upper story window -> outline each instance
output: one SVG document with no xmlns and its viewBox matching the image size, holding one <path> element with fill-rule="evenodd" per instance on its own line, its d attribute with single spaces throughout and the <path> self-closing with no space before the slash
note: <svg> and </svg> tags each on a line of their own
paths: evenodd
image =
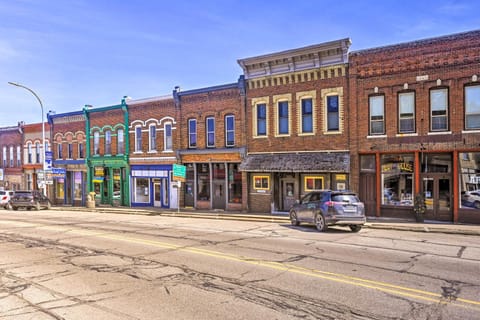
<svg viewBox="0 0 480 320">
<path fill-rule="evenodd" d="M 376 96 L 369 96 L 369 114 L 370 130 L 369 135 L 381 135 L 385 134 L 385 119 L 384 98 L 383 94 Z"/>
<path fill-rule="evenodd" d="M 78 145 L 78 158 L 83 159 L 84 157 L 84 144 L 81 142 L 79 142 Z"/>
<path fill-rule="evenodd" d="M 40 143 L 36 142 L 38 143 L 35 143 L 35 147 L 36 153 L 35 151 L 36 157 L 35 163 L 39 163 L 41 162 L 40 153 Z M 13 156 L 13 152 L 12 155 L 10 156 Z"/>
<path fill-rule="evenodd" d="M 207 147 L 215 147 L 215 119 L 212 117 L 208 117 L 206 120 L 206 142 Z"/>
<path fill-rule="evenodd" d="M 266 136 L 267 134 L 267 106 L 265 103 L 261 103 L 256 105 L 256 136 Z"/>
<path fill-rule="evenodd" d="M 164 140 L 165 138 L 164 145 L 164 150 L 167 151 L 171 151 L 173 148 L 172 129 L 172 125 L 170 123 L 166 123 L 164 129 Z"/>
<path fill-rule="evenodd" d="M 470 129 L 476 129 L 476 130 L 480 129 L 480 85 L 473 86 L 466 86 L 465 89 L 465 129 L 469 130 Z"/>
<path fill-rule="evenodd" d="M 73 145 L 72 143 L 68 143 L 67 150 L 68 155 L 68 159 L 73 159 Z"/>
<path fill-rule="evenodd" d="M 189 144 L 189 148 L 196 148 L 197 146 L 197 124 L 196 119 L 189 119 L 188 122 L 188 128 Z"/>
<path fill-rule="evenodd" d="M 403 93 L 399 93 L 398 96 L 399 124 L 398 129 L 399 133 L 410 133 L 415 132 L 415 92 L 405 92 Z"/>
<path fill-rule="evenodd" d="M 122 129 L 118 129 L 117 132 L 117 154 L 122 155 L 123 155 L 125 150 L 124 143 L 124 130 Z"/>
<path fill-rule="evenodd" d="M 339 124 L 339 96 L 337 95 L 326 96 L 326 109 L 327 119 L 326 117 L 327 123 L 327 131 L 337 131 L 340 129 Z"/>
<path fill-rule="evenodd" d="M 10 146 L 9 150 L 10 156 L 10 167 L 14 167 L 14 150 L 13 146 Z"/>
<path fill-rule="evenodd" d="M 135 127 L 135 152 L 142 152 L 142 131 L 140 126 L 136 126 L 138 127 Z"/>
<path fill-rule="evenodd" d="M 302 127 L 302 133 L 313 133 L 313 99 L 311 98 L 304 98 L 306 99 L 301 99 Z"/>
<path fill-rule="evenodd" d="M 17 166 L 20 167 L 21 165 L 21 147 L 19 146 L 17 146 Z"/>
<path fill-rule="evenodd" d="M 111 155 L 112 152 L 111 147 L 111 131 L 109 130 L 108 129 L 105 133 L 105 142 L 104 140 L 105 146 L 105 154 L 107 155 Z"/>
<path fill-rule="evenodd" d="M 149 151 L 156 151 L 157 149 L 157 135 L 156 126 L 154 125 L 150 125 L 149 128 Z"/>
<path fill-rule="evenodd" d="M 7 149 L 5 145 L 3 148 L 2 156 L 3 160 L 3 167 L 6 167 L 7 165 Z"/>
<path fill-rule="evenodd" d="M 57 146 L 57 159 L 63 159 L 63 147 L 62 143 L 58 143 Z"/>
<path fill-rule="evenodd" d="M 235 145 L 235 119 L 234 115 L 229 115 L 225 116 L 225 144 L 227 147 L 231 147 Z"/>
<path fill-rule="evenodd" d="M 289 105 L 288 101 L 279 101 L 277 106 L 278 108 L 278 124 L 277 122 L 278 128 L 278 134 L 281 135 L 288 135 L 289 133 Z"/>
<path fill-rule="evenodd" d="M 94 150 L 93 154 L 95 155 L 99 155 L 100 154 L 99 145 L 100 135 L 99 131 L 95 131 L 94 134 L 94 144 L 93 146 Z"/>
<path fill-rule="evenodd" d="M 430 92 L 430 115 L 431 131 L 448 131 L 448 89 L 443 88 L 441 89 L 432 89 Z"/>
<path fill-rule="evenodd" d="M 27 145 L 27 149 L 28 163 L 31 164 L 33 160 L 31 159 L 33 158 L 32 151 L 32 145 L 30 141 Z M 6 158 L 6 153 L 5 156 Z"/>
</svg>

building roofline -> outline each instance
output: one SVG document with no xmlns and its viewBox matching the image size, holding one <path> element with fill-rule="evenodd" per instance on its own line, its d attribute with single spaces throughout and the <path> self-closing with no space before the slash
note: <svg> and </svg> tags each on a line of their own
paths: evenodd
<svg viewBox="0 0 480 320">
<path fill-rule="evenodd" d="M 226 84 L 213 86 L 196 89 L 189 90 L 185 91 L 178 91 L 178 95 L 181 96 L 191 95 L 196 94 L 205 93 L 213 91 L 217 91 L 222 90 L 239 88 L 238 82 L 234 82 L 236 83 L 232 83 Z"/>
</svg>

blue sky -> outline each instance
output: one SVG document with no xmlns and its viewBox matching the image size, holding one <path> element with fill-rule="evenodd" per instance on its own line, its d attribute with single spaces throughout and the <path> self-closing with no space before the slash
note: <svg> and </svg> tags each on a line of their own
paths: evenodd
<svg viewBox="0 0 480 320">
<path fill-rule="evenodd" d="M 81 110 L 85 104 L 101 107 L 118 104 L 125 95 L 137 99 L 170 94 L 176 85 L 187 90 L 235 82 L 243 72 L 237 63 L 239 59 L 351 37 L 352 42 L 351 51 L 480 29 L 480 1 L 405 1 L 326 1 L 278 0 L 274 1 L 244 0 L 205 1 L 119 0 L 0 0 L 0 95 L 2 102 L 0 109 L 0 126 L 11 126 L 22 120 L 28 123 L 42 122 L 40 107 L 34 96 L 24 89 L 8 85 L 9 81 L 21 83 L 35 91 L 43 101 L 45 114 L 49 109 L 61 113 Z"/>
</svg>

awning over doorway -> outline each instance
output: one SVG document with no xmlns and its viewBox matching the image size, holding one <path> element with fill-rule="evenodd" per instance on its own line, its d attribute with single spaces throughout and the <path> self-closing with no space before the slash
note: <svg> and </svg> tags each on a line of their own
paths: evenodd
<svg viewBox="0 0 480 320">
<path fill-rule="evenodd" d="M 350 157 L 348 152 L 315 152 L 313 153 L 302 153 L 268 154 L 253 154 L 247 155 L 240 165 L 240 170 L 248 172 L 350 172 Z"/>
</svg>

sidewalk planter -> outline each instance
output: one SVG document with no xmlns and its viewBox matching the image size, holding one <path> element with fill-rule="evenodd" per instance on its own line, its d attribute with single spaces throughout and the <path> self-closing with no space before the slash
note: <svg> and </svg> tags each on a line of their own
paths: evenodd
<svg viewBox="0 0 480 320">
<path fill-rule="evenodd" d="M 424 222 L 424 215 L 426 210 L 426 206 L 425 201 L 423 194 L 419 193 L 415 195 L 414 202 L 414 212 L 415 218 L 417 222 Z"/>
</svg>

